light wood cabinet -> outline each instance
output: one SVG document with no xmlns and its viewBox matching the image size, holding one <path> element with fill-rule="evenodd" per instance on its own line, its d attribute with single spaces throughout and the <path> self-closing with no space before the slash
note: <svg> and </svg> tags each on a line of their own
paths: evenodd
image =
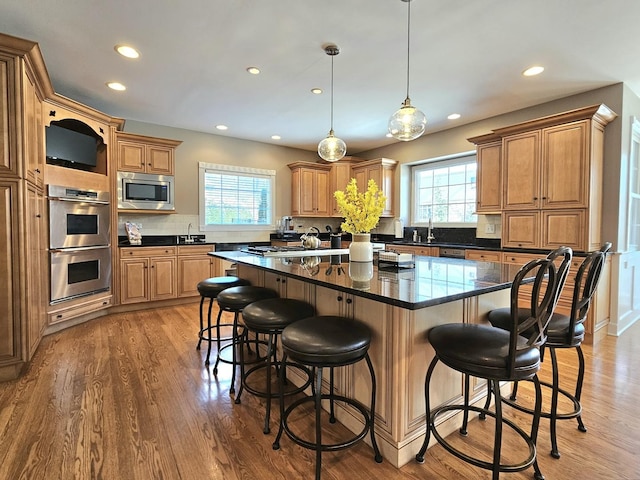
<svg viewBox="0 0 640 480">
<path fill-rule="evenodd" d="M 365 161 L 352 166 L 351 171 L 351 176 L 356 179 L 359 192 L 364 192 L 367 188 L 369 179 L 373 179 L 386 197 L 386 203 L 382 215 L 384 217 L 391 217 L 395 216 L 394 188 L 395 178 L 395 170 L 398 163 L 394 160 L 383 158 Z"/>
<path fill-rule="evenodd" d="M 175 169 L 175 148 L 183 142 L 173 140 L 151 137 L 123 132 L 117 132 L 116 136 L 117 150 L 117 171 L 124 171 L 164 175 L 174 175 Z"/>
<path fill-rule="evenodd" d="M 16 378 L 26 362 L 30 360 L 41 339 L 46 321 L 45 303 L 47 299 L 48 263 L 44 257 L 46 236 L 43 181 L 44 161 L 42 118 L 43 85 L 40 81 L 46 77 L 39 48 L 35 43 L 0 34 L 0 286 L 0 380 Z"/>
<path fill-rule="evenodd" d="M 337 202 L 333 193 L 339 190 L 344 191 L 351 178 L 351 173 L 353 162 L 342 159 L 340 161 L 336 162 L 331 165 L 331 184 L 330 188 L 331 206 L 331 216 L 339 217 L 341 216 L 338 208 Z"/>
<path fill-rule="evenodd" d="M 214 257 L 212 257 L 206 254 L 215 248 L 211 245 L 198 245 L 196 246 L 179 246 L 177 259 L 178 269 L 178 287 L 177 296 L 181 297 L 200 296 L 196 286 L 201 280 L 217 276 L 222 275 L 218 270 L 218 263 Z"/>
<path fill-rule="evenodd" d="M 176 247 L 141 247 L 139 248 L 123 248 L 119 251 L 121 255 L 120 266 L 120 303 L 125 304 L 169 299 L 177 297 L 176 266 Z"/>
<path fill-rule="evenodd" d="M 288 165 L 291 170 L 292 178 L 292 200 L 291 211 L 293 216 L 300 217 L 331 217 L 332 205 L 330 188 L 331 184 L 331 166 L 324 164 L 316 164 L 304 162 L 298 162 Z"/>
<path fill-rule="evenodd" d="M 502 159 L 501 155 L 502 149 L 502 141 L 493 134 L 467 139 L 476 145 L 477 170 L 476 185 L 476 213 L 489 214 L 497 214 L 501 213 L 502 207 Z"/>
<path fill-rule="evenodd" d="M 439 257 L 439 247 L 435 246 L 417 246 L 405 245 L 387 244 L 385 250 L 395 251 L 399 253 L 411 253 L 415 255 L 431 256 L 435 257 Z"/>
<path fill-rule="evenodd" d="M 465 259 L 480 261 L 492 262 L 496 262 L 500 263 L 502 260 L 502 252 L 498 251 L 480 250 L 465 249 Z"/>
<path fill-rule="evenodd" d="M 498 129 L 489 134 L 468 139 L 477 144 L 478 162 L 478 213 L 502 213 L 502 246 L 549 250 L 565 244 L 578 251 L 590 251 L 601 247 L 601 230 L 604 127 L 617 116 L 606 105 L 594 105 Z M 500 208 L 495 195 L 496 191 L 502 192 Z M 496 176 L 492 184 L 489 173 Z M 495 166 L 499 154 L 499 169 Z M 497 139 L 501 142 L 498 148 Z"/>
</svg>

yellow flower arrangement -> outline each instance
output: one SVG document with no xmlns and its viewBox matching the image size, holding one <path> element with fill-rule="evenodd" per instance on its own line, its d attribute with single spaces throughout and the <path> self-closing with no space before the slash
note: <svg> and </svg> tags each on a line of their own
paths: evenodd
<svg viewBox="0 0 640 480">
<path fill-rule="evenodd" d="M 344 222 L 340 225 L 343 231 L 351 234 L 368 233 L 377 226 L 386 202 L 386 197 L 379 189 L 376 183 L 373 179 L 369 179 L 367 191 L 363 193 L 359 192 L 356 179 L 352 178 L 346 187 L 345 191 L 336 191 L 334 195 L 337 201 L 339 213 L 344 217 Z"/>
</svg>

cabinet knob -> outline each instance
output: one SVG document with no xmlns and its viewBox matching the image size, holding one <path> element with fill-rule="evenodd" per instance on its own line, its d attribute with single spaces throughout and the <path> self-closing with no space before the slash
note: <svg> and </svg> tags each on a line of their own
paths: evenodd
<svg viewBox="0 0 640 480">
<path fill-rule="evenodd" d="M 150 166 L 153 164 L 149 163 L 146 165 Z"/>
<path fill-rule="evenodd" d="M 38 175 L 39 174 L 41 173 L 40 169 L 36 168 L 35 171 Z"/>
<path fill-rule="evenodd" d="M 346 303 L 349 304 L 351 304 L 352 303 L 352 299 L 348 298 L 347 300 L 346 298 Z"/>
<path fill-rule="evenodd" d="M 35 214 L 36 218 L 41 218 L 41 214 L 36 214 L 36 216 Z"/>
<path fill-rule="evenodd" d="M 533 197 L 533 200 L 538 200 L 538 197 Z"/>
<path fill-rule="evenodd" d="M 343 300 L 343 297 L 342 296 L 338 296 L 337 298 L 337 302 L 338 300 L 339 302 Z"/>
<path fill-rule="evenodd" d="M 278 282 L 278 283 L 282 280 L 279 278 L 280 277 L 276 278 L 276 282 Z"/>
</svg>

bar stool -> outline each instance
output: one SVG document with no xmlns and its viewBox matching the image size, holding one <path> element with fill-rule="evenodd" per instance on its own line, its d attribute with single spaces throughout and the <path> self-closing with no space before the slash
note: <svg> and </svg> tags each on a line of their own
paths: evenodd
<svg viewBox="0 0 640 480">
<path fill-rule="evenodd" d="M 465 323 L 445 324 L 431 328 L 427 335 L 435 354 L 428 368 L 425 380 L 426 433 L 423 445 L 415 457 L 418 462 L 423 463 L 431 434 L 448 451 L 457 457 L 477 467 L 492 470 L 492 479 L 498 480 L 500 472 L 519 472 L 533 465 L 536 479 L 540 480 L 544 478 L 537 465 L 536 444 L 542 399 L 541 388 L 537 376 L 540 366 L 540 348 L 546 341 L 545 334 L 549 317 L 547 311 L 549 303 L 553 300 L 554 288 L 557 281 L 556 270 L 552 260 L 538 259 L 529 262 L 518 271 L 512 283 L 511 296 L 511 319 L 513 327 L 509 332 L 486 325 Z M 461 435 L 467 436 L 468 419 L 470 410 L 493 417 L 495 421 L 492 462 L 471 456 L 452 445 L 436 430 L 436 420 L 440 414 L 453 411 L 463 411 L 462 425 L 459 431 Z M 531 379 L 536 387 L 536 401 L 530 436 L 513 422 L 503 417 L 499 391 L 501 381 L 514 381 Z M 443 405 L 430 410 L 430 382 L 435 366 L 439 362 L 462 373 L 464 378 L 464 405 Z M 501 464 L 502 433 L 503 425 L 507 425 L 522 438 L 528 447 L 529 453 L 527 459 L 519 463 Z M 496 394 L 495 411 L 469 405 L 470 376 L 485 379 Z M 521 324 L 518 307 L 518 293 L 523 284 L 535 275 L 531 298 L 531 315 Z M 520 334 L 532 327 L 538 334 L 525 339 Z"/>
<path fill-rule="evenodd" d="M 235 393 L 235 382 L 236 366 L 238 365 L 237 356 L 237 346 L 244 346 L 245 342 L 240 342 L 240 335 L 238 334 L 239 320 L 239 315 L 245 307 L 254 302 L 265 299 L 278 297 L 278 293 L 273 290 L 265 287 L 246 285 L 248 286 L 238 286 L 227 288 L 218 294 L 217 301 L 219 306 L 218 321 L 219 324 L 223 311 L 232 312 L 234 315 L 232 337 L 230 343 L 218 349 L 216 361 L 212 372 L 217 375 L 217 369 L 219 362 L 228 363 L 232 365 L 232 375 L 229 393 Z M 222 352 L 230 348 L 232 349 L 232 359 L 229 360 L 222 357 Z M 263 360 L 258 356 L 257 361 Z M 256 338 L 256 348 L 258 343 Z"/>
<path fill-rule="evenodd" d="M 273 445 L 274 451 L 280 448 L 280 439 L 283 432 L 298 445 L 316 451 L 316 480 L 321 479 L 321 459 L 323 451 L 335 451 L 347 448 L 352 446 L 370 434 L 375 461 L 381 463 L 382 459 L 374 434 L 376 385 L 375 374 L 368 352 L 371 341 L 371 332 L 367 326 L 355 320 L 337 316 L 314 316 L 297 321 L 284 328 L 281 335 L 281 342 L 283 351 L 282 364 L 286 363 L 288 356 L 295 362 L 314 368 L 315 374 L 315 383 L 312 396 L 298 399 L 285 408 L 283 392 L 284 386 L 284 369 L 280 370 L 279 382 L 281 415 L 279 430 Z M 335 424 L 334 403 L 339 402 L 349 405 L 356 409 L 362 417 L 364 426 L 361 432 L 344 442 L 328 444 L 322 444 L 322 425 L 321 420 L 322 400 L 329 400 L 329 422 Z M 353 364 L 365 359 L 370 373 L 372 390 L 369 410 L 358 401 L 334 393 L 334 368 Z M 315 414 L 315 441 L 307 441 L 293 432 L 288 423 L 288 419 L 296 408 L 307 402 L 314 402 Z M 322 394 L 322 384 L 323 370 L 326 366 L 330 371 L 329 393 Z"/>
<path fill-rule="evenodd" d="M 612 244 L 607 241 L 600 250 L 592 252 L 583 260 L 576 274 L 574 285 L 570 315 L 565 315 L 558 313 L 553 313 L 549 323 L 545 348 L 549 349 L 552 366 L 552 382 L 540 381 L 541 385 L 551 389 L 551 403 L 549 409 L 541 412 L 541 417 L 550 419 L 551 455 L 555 458 L 560 458 L 557 442 L 557 420 L 562 420 L 576 418 L 579 431 L 587 432 L 581 417 L 582 408 L 580 401 L 584 375 L 585 364 L 581 346 L 585 333 L 584 323 L 590 307 L 591 300 L 597 288 L 607 253 L 611 249 Z M 578 356 L 578 374 L 576 382 L 575 392 L 571 393 L 559 386 L 559 371 L 556 352 L 556 348 L 575 348 Z M 489 313 L 489 321 L 495 326 L 505 329 L 505 318 L 508 314 L 508 309 L 497 309 Z M 511 396 L 502 399 L 507 404 L 521 411 L 528 413 L 533 413 L 531 409 L 517 402 L 517 383 L 514 384 Z M 559 413 L 558 408 L 559 395 L 563 395 L 572 405 L 572 411 Z M 525 332 L 526 337 L 533 332 Z"/>
<path fill-rule="evenodd" d="M 277 362 L 277 341 L 284 328 L 297 321 L 315 315 L 315 307 L 301 300 L 282 298 L 272 298 L 254 302 L 244 308 L 242 315 L 245 327 L 243 335 L 243 341 L 248 341 L 249 332 L 266 335 L 268 339 L 265 363 L 260 363 L 245 371 L 244 349 L 240 347 L 241 385 L 235 400 L 236 405 L 240 403 L 243 389 L 256 396 L 266 398 L 266 411 L 263 431 L 267 435 L 270 431 L 270 417 L 272 394 L 272 366 L 276 366 L 276 373 L 281 368 L 287 368 L 287 365 Z M 252 387 L 248 379 L 253 373 L 266 368 L 266 388 L 262 391 Z M 292 395 L 304 391 L 311 383 L 311 374 L 309 369 L 293 363 L 291 366 L 303 372 L 307 380 L 303 385 L 297 388 L 287 391 L 285 395 Z"/>
<path fill-rule="evenodd" d="M 211 344 L 215 339 L 218 351 L 220 350 L 221 341 L 228 341 L 232 337 L 221 337 L 220 327 L 229 327 L 233 324 L 221 324 L 219 315 L 216 324 L 216 335 L 214 339 L 212 335 L 211 315 L 213 303 L 220 292 L 227 288 L 243 285 L 249 285 L 249 281 L 233 276 L 211 277 L 196 284 L 201 297 L 199 313 L 200 327 L 198 336 L 199 338 L 196 349 L 200 350 L 202 340 L 208 341 L 208 348 L 205 363 L 208 366 L 210 362 Z M 206 298 L 209 298 L 209 303 L 207 319 L 207 328 L 204 327 L 203 316 L 203 305 Z"/>
</svg>

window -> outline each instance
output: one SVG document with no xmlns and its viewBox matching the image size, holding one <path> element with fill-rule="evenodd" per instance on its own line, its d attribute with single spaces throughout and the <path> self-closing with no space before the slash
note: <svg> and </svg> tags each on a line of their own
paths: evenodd
<svg viewBox="0 0 640 480">
<path fill-rule="evenodd" d="M 428 224 L 430 218 L 434 223 L 461 224 L 475 224 L 476 192 L 476 178 L 477 164 L 475 154 L 454 159 L 424 163 L 413 167 L 412 172 L 414 189 L 413 194 L 412 225 Z"/>
<path fill-rule="evenodd" d="M 273 216 L 275 171 L 224 165 L 212 164 L 199 162 L 199 181 L 200 203 L 199 209 L 200 223 L 200 229 L 204 231 L 223 228 L 227 230 L 237 227 L 262 229 L 273 228 Z"/>
</svg>

